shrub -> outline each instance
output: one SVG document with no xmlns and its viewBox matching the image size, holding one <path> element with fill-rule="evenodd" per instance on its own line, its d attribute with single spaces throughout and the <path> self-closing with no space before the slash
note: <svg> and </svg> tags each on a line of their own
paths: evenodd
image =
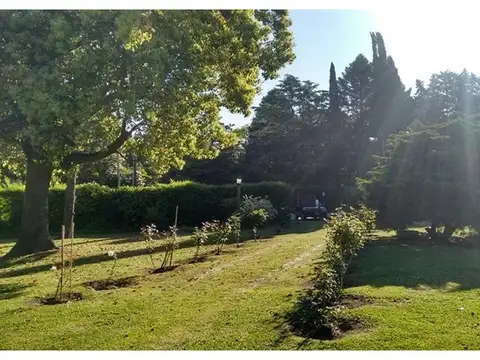
<svg viewBox="0 0 480 360">
<path fill-rule="evenodd" d="M 237 246 L 239 246 L 240 239 L 241 233 L 241 219 L 239 215 L 233 214 L 227 221 L 230 226 L 230 233 L 231 241 L 236 243 Z"/>
<path fill-rule="evenodd" d="M 177 233 L 178 229 L 174 226 L 171 226 L 169 232 L 159 232 L 155 224 L 153 224 L 144 226 L 141 230 L 141 234 L 144 238 L 153 268 L 154 272 L 160 272 L 167 269 L 172 267 L 173 255 L 174 251 L 178 246 L 177 237 Z M 157 251 L 161 251 L 159 250 L 163 250 L 164 256 L 161 264 L 158 268 L 155 264 L 153 254 Z M 154 242 L 164 243 L 163 246 L 156 247 Z"/>
<path fill-rule="evenodd" d="M 239 208 L 238 214 L 245 228 L 257 228 L 263 225 L 267 222 L 274 219 L 278 213 L 278 212 L 268 198 L 257 197 L 245 195 L 241 203 Z"/>
<path fill-rule="evenodd" d="M 331 215 L 327 223 L 327 241 L 325 253 L 326 264 L 334 270 L 339 278 L 340 286 L 343 286 L 343 278 L 352 259 L 356 254 L 358 250 L 362 248 L 370 233 L 374 230 L 375 224 L 375 213 L 363 206 L 358 209 L 349 208 L 348 210 L 341 208 L 337 208 L 335 212 Z"/>
<path fill-rule="evenodd" d="M 289 314 L 288 319 L 291 325 L 299 335 L 312 338 L 323 338 L 334 337 L 338 332 L 338 324 L 339 310 L 335 305 L 341 294 L 341 288 L 339 284 L 338 279 L 334 271 L 320 264 L 317 269 L 317 274 L 311 286 L 303 296 L 297 302 L 293 311 Z"/>
<path fill-rule="evenodd" d="M 143 236 L 145 243 L 146 248 L 149 254 L 149 257 L 153 267 L 153 269 L 154 269 L 158 268 L 156 267 L 153 255 L 156 249 L 155 244 L 160 238 L 160 234 L 158 230 L 155 225 L 156 224 L 150 224 L 152 225 L 147 225 L 142 228 L 141 231 L 141 235 Z"/>
<path fill-rule="evenodd" d="M 176 182 L 171 184 L 161 184 L 149 187 L 129 187 L 111 188 L 92 183 L 77 186 L 76 197 L 75 226 L 77 231 L 90 232 L 118 231 L 129 232 L 136 232 L 145 224 L 155 223 L 159 229 L 167 230 L 174 221 L 175 208 L 177 204 L 181 210 L 178 220 L 178 227 L 188 227 L 199 226 L 202 222 L 218 219 L 223 222 L 237 210 L 237 204 L 234 200 L 236 192 L 236 184 L 218 186 L 201 184 L 189 182 Z M 0 234 L 11 236 L 17 234 L 20 227 L 24 188 L 19 186 L 0 189 Z M 266 182 L 255 184 L 242 184 L 242 193 L 249 196 L 268 196 L 275 209 L 290 204 L 291 186 L 277 182 Z M 62 224 L 64 201 L 64 186 L 50 189 L 49 207 L 50 230 L 57 234 Z"/>
<path fill-rule="evenodd" d="M 343 285 L 343 280 L 352 259 L 363 246 L 369 235 L 375 228 L 375 212 L 361 205 L 358 209 L 348 208 L 337 208 L 327 221 L 327 240 L 326 249 L 323 255 L 323 262 L 318 265 L 311 285 L 297 303 L 295 309 L 289 316 L 289 320 L 292 326 L 304 336 L 313 337 L 335 337 L 339 332 L 339 325 L 341 320 L 338 302 L 341 296 Z"/>
<path fill-rule="evenodd" d="M 192 239 L 195 243 L 196 248 L 195 257 L 199 257 L 200 248 L 206 244 L 208 240 L 208 234 L 206 229 L 203 225 L 202 227 L 195 227 L 192 235 Z"/>
<path fill-rule="evenodd" d="M 215 249 L 215 254 L 220 255 L 224 245 L 231 237 L 231 225 L 227 222 L 221 222 L 217 220 L 213 220 L 212 222 L 206 223 L 204 225 L 205 231 L 210 233 L 209 238 L 210 242 L 214 245 Z"/>
</svg>

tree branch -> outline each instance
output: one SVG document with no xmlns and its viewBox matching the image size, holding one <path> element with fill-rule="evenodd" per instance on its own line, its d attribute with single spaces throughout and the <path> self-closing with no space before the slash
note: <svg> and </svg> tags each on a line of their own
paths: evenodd
<svg viewBox="0 0 480 360">
<path fill-rule="evenodd" d="M 13 114 L 3 117 L 0 121 L 0 129 L 1 127 L 0 135 L 0 139 L 8 139 L 13 137 L 15 133 L 16 133 L 23 129 L 25 120 L 23 115 Z"/>
<path fill-rule="evenodd" d="M 105 148 L 101 150 L 94 152 L 73 152 L 65 157 L 62 162 L 61 166 L 65 169 L 69 169 L 75 164 L 80 164 L 98 161 L 114 153 L 129 139 L 131 135 L 131 131 L 126 131 L 126 121 L 123 121 L 122 130 L 119 136 L 110 144 Z"/>
<path fill-rule="evenodd" d="M 105 148 L 99 151 L 89 153 L 85 152 L 73 152 L 65 157 L 62 162 L 61 166 L 65 169 L 69 169 L 75 164 L 80 164 L 98 161 L 115 153 L 116 153 L 131 136 L 134 131 L 146 121 L 143 120 L 133 126 L 130 130 L 126 130 L 126 120 L 124 120 L 122 124 L 122 130 L 120 135 L 109 145 Z"/>
</svg>

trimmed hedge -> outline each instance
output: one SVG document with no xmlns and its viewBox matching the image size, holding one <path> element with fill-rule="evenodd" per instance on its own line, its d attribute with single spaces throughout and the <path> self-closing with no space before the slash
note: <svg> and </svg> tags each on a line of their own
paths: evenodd
<svg viewBox="0 0 480 360">
<path fill-rule="evenodd" d="M 119 232 L 138 231 L 143 225 L 155 223 L 158 228 L 165 229 L 174 222 L 175 206 L 179 206 L 178 225 L 182 227 L 199 226 L 202 222 L 216 219 L 224 221 L 236 210 L 236 184 L 218 186 L 187 182 L 176 182 L 171 184 L 161 184 L 151 187 L 128 187 L 112 188 L 95 184 L 85 184 L 77 186 L 76 193 L 77 197 L 75 213 L 75 227 L 77 231 L 94 232 L 103 232 L 114 231 Z M 23 197 L 23 188 L 18 186 L 0 190 L 0 234 L 7 235 L 17 234 L 20 226 Z M 279 182 L 264 182 L 252 184 L 242 184 L 241 189 L 242 195 L 267 196 L 276 208 L 289 206 L 292 194 L 292 188 L 287 184 Z M 50 229 L 52 233 L 58 233 L 61 226 L 64 204 L 64 188 L 57 187 L 50 190 L 49 204 L 50 222 Z"/>
</svg>

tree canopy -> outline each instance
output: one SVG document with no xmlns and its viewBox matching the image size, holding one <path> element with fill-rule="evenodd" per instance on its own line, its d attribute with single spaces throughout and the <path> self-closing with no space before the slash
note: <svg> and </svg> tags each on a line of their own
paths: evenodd
<svg viewBox="0 0 480 360">
<path fill-rule="evenodd" d="M 255 95 L 259 89 L 260 78 L 273 79 L 283 65 L 293 60 L 293 40 L 289 28 L 291 23 L 287 11 L 248 10 L 224 11 L 4 11 L 0 12 L 0 138 L 23 151 L 27 160 L 26 188 L 22 230 L 14 250 L 23 253 L 52 248 L 48 236 L 48 188 L 53 170 L 59 168 L 67 169 L 73 165 L 96 161 L 111 155 L 123 146 L 135 149 L 139 156 L 145 156 L 155 168 L 165 171 L 172 165 L 181 165 L 184 156 L 212 157 L 231 142 L 219 120 L 219 108 L 224 107 L 233 112 L 248 115 Z"/>
<path fill-rule="evenodd" d="M 378 164 L 374 167 L 368 180 L 364 185 L 368 191 L 370 204 L 379 210 L 380 219 L 384 225 L 395 229 L 406 227 L 414 221 L 430 221 L 435 224 L 444 224 L 449 230 L 466 225 L 479 225 L 480 210 L 479 206 L 480 194 L 480 118 L 457 119 L 426 126 L 417 121 L 406 130 L 393 135 L 388 139 L 386 155 L 378 159 Z"/>
</svg>

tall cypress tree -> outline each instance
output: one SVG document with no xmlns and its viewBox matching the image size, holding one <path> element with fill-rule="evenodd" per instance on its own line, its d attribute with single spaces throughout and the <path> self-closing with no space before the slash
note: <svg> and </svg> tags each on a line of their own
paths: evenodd
<svg viewBox="0 0 480 360">
<path fill-rule="evenodd" d="M 330 100 L 329 109 L 331 113 L 337 113 L 340 109 L 340 105 L 339 92 L 336 74 L 334 63 L 332 61 L 330 68 L 329 89 L 329 98 Z"/>
<path fill-rule="evenodd" d="M 410 102 L 410 90 L 406 91 L 404 86 L 399 76 L 398 71 L 391 56 L 388 56 L 382 35 L 378 32 L 371 33 L 373 54 L 372 71 L 372 95 L 370 105 L 370 112 L 368 118 L 368 136 L 378 138 L 387 136 L 391 133 L 404 129 L 410 124 L 413 119 L 411 112 L 413 108 Z"/>
</svg>

